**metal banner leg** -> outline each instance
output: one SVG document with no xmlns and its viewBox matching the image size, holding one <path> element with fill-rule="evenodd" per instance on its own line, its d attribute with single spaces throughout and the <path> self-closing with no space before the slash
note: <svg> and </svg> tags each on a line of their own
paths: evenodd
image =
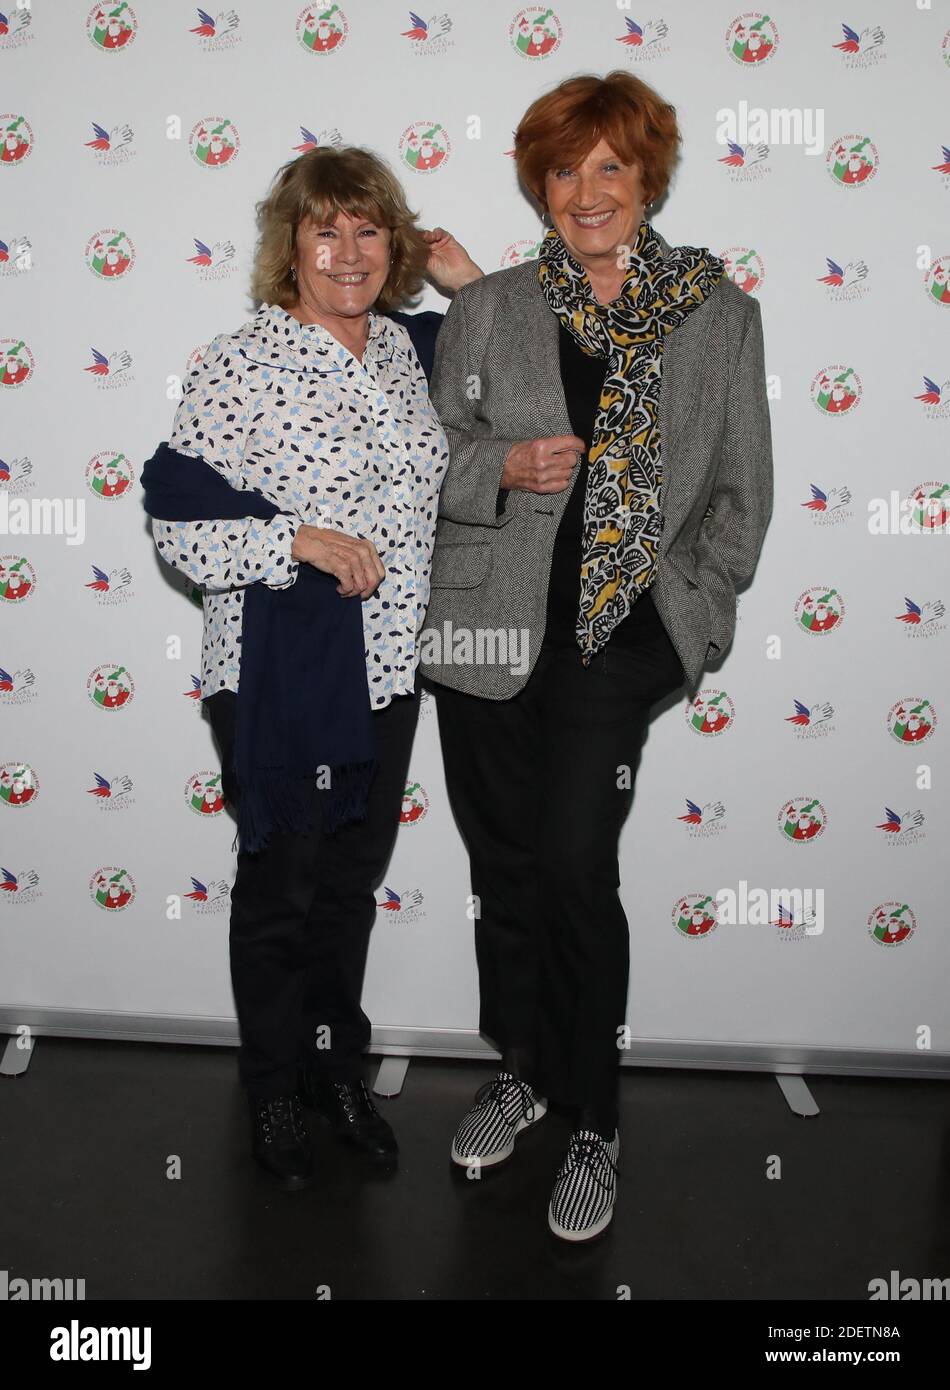
<svg viewBox="0 0 950 1390">
<path fill-rule="evenodd" d="M 375 1094 L 386 1097 L 397 1096 L 401 1091 L 408 1068 L 410 1059 L 406 1057 L 391 1056 L 382 1058 L 372 1089 Z"/>
<path fill-rule="evenodd" d="M 13 1034 L 7 1041 L 0 1064 L 0 1075 L 7 1076 L 15 1076 L 25 1074 L 32 1056 L 35 1041 L 31 1035 L 28 1047 L 22 1044 L 22 1037 Z"/>
<path fill-rule="evenodd" d="M 790 1108 L 794 1113 L 804 1116 L 816 1115 L 821 1112 L 803 1077 L 798 1074 L 787 1074 L 777 1073 L 776 1079 Z"/>
</svg>

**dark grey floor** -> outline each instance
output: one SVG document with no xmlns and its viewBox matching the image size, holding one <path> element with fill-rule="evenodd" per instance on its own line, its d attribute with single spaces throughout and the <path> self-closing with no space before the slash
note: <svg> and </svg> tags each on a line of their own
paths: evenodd
<svg viewBox="0 0 950 1390">
<path fill-rule="evenodd" d="M 274 1191 L 249 1159 L 244 1108 L 231 1050 L 40 1038 L 26 1076 L 0 1079 L 0 1265 L 14 1276 L 85 1278 L 87 1298 L 313 1298 L 321 1285 L 336 1299 L 614 1299 L 625 1284 L 634 1299 L 868 1299 L 868 1280 L 891 1272 L 920 1279 L 950 1276 L 948 1096 L 947 1083 L 810 1078 L 822 1115 L 805 1120 L 790 1113 L 773 1078 L 760 1074 L 636 1069 L 622 1079 L 621 1196 L 610 1233 L 588 1247 L 567 1247 L 549 1234 L 545 1218 L 550 1186 L 569 1134 L 568 1116 L 553 1113 L 521 1141 L 511 1165 L 471 1182 L 448 1161 L 449 1139 L 473 1092 L 492 1072 L 473 1063 L 414 1060 L 401 1098 L 377 1102 L 397 1131 L 402 1151 L 400 1169 L 389 1179 L 375 1176 L 319 1130 L 320 1179 L 312 1189 L 292 1195 Z M 165 1177 L 171 1155 L 181 1157 L 181 1181 Z M 771 1155 L 781 1158 L 781 1181 L 765 1176 Z"/>
</svg>

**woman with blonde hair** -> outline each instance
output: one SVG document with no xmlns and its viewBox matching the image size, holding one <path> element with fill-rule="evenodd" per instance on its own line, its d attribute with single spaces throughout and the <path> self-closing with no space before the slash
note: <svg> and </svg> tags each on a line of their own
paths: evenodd
<svg viewBox="0 0 950 1390">
<path fill-rule="evenodd" d="M 261 230 L 251 287 L 261 306 L 240 329 L 216 336 L 186 383 L 170 435 L 144 469 L 145 502 L 160 555 L 205 591 L 200 693 L 220 748 L 224 794 L 237 805 L 239 846 L 230 922 L 231 975 L 240 1029 L 239 1073 L 250 1102 L 253 1153 L 262 1167 L 288 1188 L 305 1186 L 313 1174 L 313 1155 L 300 1108 L 306 1102 L 362 1153 L 386 1162 L 396 1157 L 396 1139 L 371 1102 L 362 1078 L 361 1055 L 371 1031 L 359 1001 L 377 888 L 395 836 L 418 709 L 417 638 L 427 603 L 438 490 L 449 453 L 427 391 L 427 376 L 440 314 L 404 315 L 395 307 L 420 290 L 426 271 L 450 293 L 481 272 L 446 232 L 418 229 L 396 178 L 373 152 L 348 147 L 314 149 L 281 168 L 258 212 Z"/>
</svg>

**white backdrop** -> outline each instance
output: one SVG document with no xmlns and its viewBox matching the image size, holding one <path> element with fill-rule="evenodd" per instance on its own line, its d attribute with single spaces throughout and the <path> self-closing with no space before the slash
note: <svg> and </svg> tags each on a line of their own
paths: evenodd
<svg viewBox="0 0 950 1390">
<path fill-rule="evenodd" d="M 704 678 L 704 699 L 729 712 L 724 732 L 697 733 L 682 700 L 660 710 L 650 732 L 623 846 L 624 899 L 631 925 L 630 1057 L 740 1065 L 780 1061 L 949 1073 L 946 977 L 950 950 L 938 857 L 947 836 L 947 523 L 930 503 L 922 527 L 902 499 L 941 496 L 950 481 L 950 202 L 950 11 L 945 3 L 854 4 L 849 40 L 837 11 L 811 0 L 761 14 L 703 0 L 664 0 L 635 14 L 607 0 L 561 0 L 553 10 L 492 0 L 452 5 L 420 26 L 400 2 L 305 8 L 290 0 L 247 1 L 210 17 L 177 0 L 98 6 L 8 0 L 0 41 L 0 348 L 0 880 L 0 1024 L 202 1039 L 234 1036 L 226 951 L 234 821 L 189 804 L 219 772 L 209 728 L 192 693 L 200 656 L 201 610 L 156 556 L 140 504 L 140 464 L 168 432 L 189 357 L 254 313 L 246 289 L 255 236 L 253 207 L 279 166 L 311 140 L 370 146 L 397 170 L 423 226 L 446 225 L 487 271 L 532 253 L 542 229 L 514 182 L 511 134 L 529 100 L 571 73 L 629 67 L 675 103 L 684 137 L 683 165 L 655 223 L 670 242 L 710 246 L 763 305 L 776 467 L 775 513 L 755 582 L 740 601 L 736 641 L 724 663 Z M 382 1042 L 398 1047 L 472 1049 L 477 1010 L 467 862 L 446 802 L 432 701 L 426 701 L 411 767 L 412 792 L 380 902 L 365 1000 Z M 737 923 L 700 905 L 740 883 L 773 896 L 762 922 Z M 804 893 L 784 920 L 775 893 L 784 887 Z M 416 167 L 426 135 L 437 153 L 434 168 Z M 795 823 L 820 827 L 797 841 L 783 827 Z M 834 621 L 808 627 L 823 600 Z M 431 288 L 418 307 L 448 307 Z M 701 932 L 682 930 L 696 903 Z"/>
</svg>

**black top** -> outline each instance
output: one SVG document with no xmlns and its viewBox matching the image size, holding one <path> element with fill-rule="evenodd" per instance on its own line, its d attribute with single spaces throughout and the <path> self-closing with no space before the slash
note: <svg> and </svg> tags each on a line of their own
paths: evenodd
<svg viewBox="0 0 950 1390">
<path fill-rule="evenodd" d="M 575 627 L 579 608 L 583 518 L 588 472 L 588 459 L 585 451 L 571 494 L 559 525 L 553 552 L 548 594 L 545 644 L 576 647 Z M 607 368 L 607 358 L 585 353 L 567 328 L 559 320 L 559 352 L 561 376 L 572 432 L 584 440 L 588 451 L 592 443 L 594 421 Z M 652 618 L 653 601 L 649 589 L 636 603 L 625 619 L 612 630 L 609 642 L 629 644 L 637 640 L 641 619 Z"/>
</svg>

